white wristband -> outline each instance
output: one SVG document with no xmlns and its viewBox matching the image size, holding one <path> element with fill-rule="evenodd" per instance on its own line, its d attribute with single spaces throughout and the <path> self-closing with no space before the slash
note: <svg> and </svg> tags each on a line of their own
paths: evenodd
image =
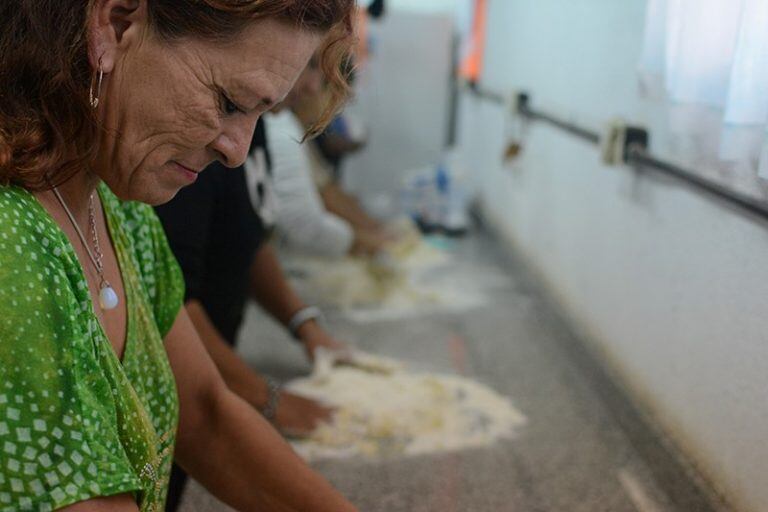
<svg viewBox="0 0 768 512">
<path fill-rule="evenodd" d="M 300 339 L 298 335 L 298 330 L 305 322 L 312 320 L 322 320 L 322 313 L 319 308 L 312 306 L 308 306 L 297 311 L 291 318 L 288 323 L 288 329 L 295 339 Z"/>
</svg>

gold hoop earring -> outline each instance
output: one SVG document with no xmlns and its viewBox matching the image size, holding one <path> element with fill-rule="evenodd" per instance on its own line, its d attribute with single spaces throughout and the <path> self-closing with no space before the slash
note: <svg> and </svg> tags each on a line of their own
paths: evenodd
<svg viewBox="0 0 768 512">
<path fill-rule="evenodd" d="M 89 101 L 92 108 L 95 109 L 98 107 L 100 101 L 100 97 L 103 78 L 103 71 L 100 57 L 98 65 L 98 80 L 95 74 L 93 78 L 92 77 L 89 93 Z M 97 80 L 96 88 L 96 92 L 94 95 L 94 85 Z"/>
</svg>

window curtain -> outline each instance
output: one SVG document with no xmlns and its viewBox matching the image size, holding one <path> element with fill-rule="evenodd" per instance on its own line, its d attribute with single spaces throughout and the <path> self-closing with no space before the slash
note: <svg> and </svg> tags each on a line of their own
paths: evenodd
<svg viewBox="0 0 768 512">
<path fill-rule="evenodd" d="M 474 5 L 472 26 L 465 42 L 465 46 L 463 53 L 463 57 L 460 64 L 459 71 L 461 77 L 471 82 L 479 83 L 482 73 L 486 34 L 487 4 L 486 0 L 474 0 L 473 7 Z"/>
<path fill-rule="evenodd" d="M 644 41 L 640 64 L 640 89 L 650 97 L 664 97 L 670 104 L 672 135 L 691 149 L 723 161 L 746 164 L 763 178 L 768 179 L 768 48 L 768 0 L 648 0 Z"/>
</svg>

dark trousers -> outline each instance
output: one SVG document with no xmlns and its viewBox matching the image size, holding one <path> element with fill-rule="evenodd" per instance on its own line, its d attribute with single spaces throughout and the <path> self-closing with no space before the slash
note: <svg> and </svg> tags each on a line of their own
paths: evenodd
<svg viewBox="0 0 768 512">
<path fill-rule="evenodd" d="M 184 489 L 188 480 L 188 476 L 181 467 L 174 463 L 172 469 L 169 484 L 165 510 L 168 512 L 177 512 Z"/>
</svg>

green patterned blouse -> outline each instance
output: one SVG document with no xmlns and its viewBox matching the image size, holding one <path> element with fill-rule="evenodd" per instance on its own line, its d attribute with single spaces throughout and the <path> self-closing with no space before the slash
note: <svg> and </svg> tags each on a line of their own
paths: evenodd
<svg viewBox="0 0 768 512">
<path fill-rule="evenodd" d="M 172 461 L 178 413 L 177 391 L 163 343 L 183 303 L 183 278 L 151 206 L 119 201 L 104 184 L 98 187 L 123 279 L 127 302 L 127 335 L 123 362 L 119 360 L 96 317 L 83 270 L 68 239 L 36 199 L 22 188 L 0 186 L 0 511 L 48 511 L 99 496 L 132 492 L 142 512 L 162 510 Z"/>
</svg>

